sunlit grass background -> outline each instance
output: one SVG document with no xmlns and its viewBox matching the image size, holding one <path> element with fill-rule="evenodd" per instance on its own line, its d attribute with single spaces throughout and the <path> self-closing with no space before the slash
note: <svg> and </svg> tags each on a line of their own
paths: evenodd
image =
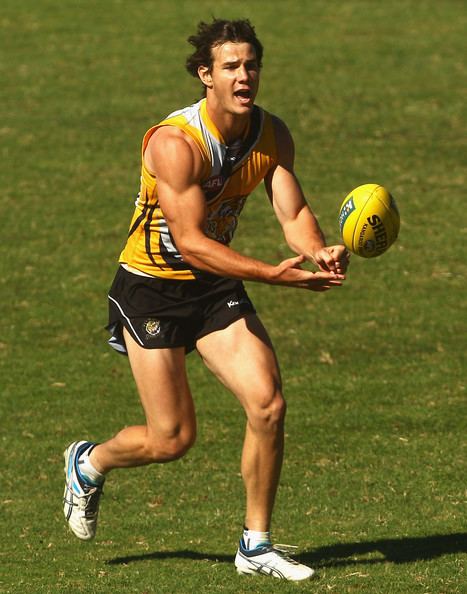
<svg viewBox="0 0 467 594">
<path fill-rule="evenodd" d="M 299 1 L 117 1 L 4 0 L 0 9 L 0 152 L 1 158 L 0 357 L 1 421 L 0 511 L 2 523 L 0 590 L 10 593 L 89 592 L 175 593 L 208 592 L 344 592 L 449 594 L 466 592 L 466 560 L 465 239 L 466 69 L 464 57 L 467 18 L 461 2 Z M 319 580 L 299 585 L 236 577 L 232 562 L 243 519 L 243 490 L 238 468 L 244 421 L 241 409 L 192 354 L 187 362 L 199 417 L 199 442 L 186 458 L 168 466 L 117 472 L 109 477 L 96 542 L 83 545 L 67 532 L 62 515 L 62 450 L 73 438 L 105 439 L 122 426 L 142 419 L 127 361 L 106 347 L 106 296 L 126 234 L 139 181 L 140 143 L 145 130 L 172 110 L 197 100 L 200 86 L 184 72 L 184 60 L 190 49 L 186 41 L 200 19 L 250 17 L 266 49 L 259 104 L 285 119 L 296 140 L 297 173 L 330 242 L 338 241 L 337 211 L 344 196 L 359 183 L 378 182 L 391 189 L 403 217 L 400 238 L 387 254 L 376 260 L 353 259 L 346 287 L 323 295 L 250 284 L 248 290 L 275 343 L 282 368 L 288 401 L 287 452 L 274 522 L 275 541 L 298 544 L 298 558 L 318 568 Z M 289 254 L 262 188 L 250 197 L 233 247 L 274 263 Z"/>
</svg>

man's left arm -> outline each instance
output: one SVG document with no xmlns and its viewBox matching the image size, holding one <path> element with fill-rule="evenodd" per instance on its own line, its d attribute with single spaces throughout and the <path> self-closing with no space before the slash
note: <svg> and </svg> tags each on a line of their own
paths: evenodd
<svg viewBox="0 0 467 594">
<path fill-rule="evenodd" d="M 265 177 L 265 186 L 289 247 L 296 253 L 302 255 L 308 260 L 315 263 L 320 270 L 344 274 L 347 267 L 349 254 L 343 245 L 326 246 L 325 238 L 316 218 L 307 203 L 299 182 L 294 173 L 294 143 L 288 128 L 280 119 L 274 117 L 274 122 L 278 155 L 277 165 Z"/>
</svg>

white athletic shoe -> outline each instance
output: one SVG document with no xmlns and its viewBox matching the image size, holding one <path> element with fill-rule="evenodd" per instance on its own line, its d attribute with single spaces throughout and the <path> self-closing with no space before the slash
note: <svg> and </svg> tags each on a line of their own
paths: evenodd
<svg viewBox="0 0 467 594">
<path fill-rule="evenodd" d="M 64 508 L 64 514 L 71 530 L 76 536 L 82 540 L 91 540 L 95 536 L 97 525 L 99 502 L 102 491 L 102 485 L 98 486 L 91 485 L 85 482 L 80 475 L 76 466 L 78 459 L 82 452 L 94 444 L 84 441 L 80 441 L 71 443 L 64 452 L 65 464 L 65 487 L 63 500 Z"/>
<path fill-rule="evenodd" d="M 243 574 L 261 574 L 292 581 L 299 581 L 311 578 L 315 574 L 314 570 L 307 566 L 299 563 L 286 555 L 284 550 L 276 546 L 271 545 L 248 551 L 244 547 L 241 539 L 235 560 L 235 565 L 238 573 Z"/>
</svg>

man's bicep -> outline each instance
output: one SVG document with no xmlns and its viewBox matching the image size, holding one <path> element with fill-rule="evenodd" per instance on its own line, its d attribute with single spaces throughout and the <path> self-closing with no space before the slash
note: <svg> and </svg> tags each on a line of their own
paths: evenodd
<svg viewBox="0 0 467 594">
<path fill-rule="evenodd" d="M 200 182 L 202 163 L 198 149 L 192 145 L 189 138 L 178 129 L 165 127 L 158 130 L 154 135 L 154 141 L 148 146 L 153 172 L 157 180 L 157 191 L 159 204 L 168 223 L 190 214 L 194 219 L 195 215 L 202 216 L 199 212 L 203 204 L 201 200 L 202 194 Z"/>
<path fill-rule="evenodd" d="M 184 183 L 179 179 L 174 184 L 170 181 L 162 180 L 158 183 L 158 197 L 161 210 L 174 236 L 189 232 L 188 230 L 203 229 L 206 216 L 206 209 L 204 195 L 198 183 Z"/>
</svg>

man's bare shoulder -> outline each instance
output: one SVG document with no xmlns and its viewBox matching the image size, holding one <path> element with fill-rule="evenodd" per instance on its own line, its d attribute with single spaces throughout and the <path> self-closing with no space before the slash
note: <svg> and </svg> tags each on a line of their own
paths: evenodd
<svg viewBox="0 0 467 594">
<path fill-rule="evenodd" d="M 166 124 L 158 127 L 156 129 L 151 137 L 151 141 L 153 139 L 155 140 L 160 139 L 163 141 L 177 138 L 189 141 L 192 140 L 190 136 L 183 131 L 179 126 Z"/>
<path fill-rule="evenodd" d="M 169 170 L 178 170 L 182 169 L 189 170 L 196 177 L 201 175 L 202 167 L 202 160 L 200 151 L 194 139 L 178 127 L 166 125 L 156 129 L 149 140 L 144 156 L 145 164 L 149 171 L 155 175 L 160 176 L 162 171 Z"/>
<path fill-rule="evenodd" d="M 278 154 L 278 161 L 280 165 L 284 165 L 288 168 L 293 167 L 294 156 L 295 152 L 294 142 L 288 127 L 284 121 L 275 115 L 271 116 L 275 135 Z"/>
<path fill-rule="evenodd" d="M 286 141 L 289 142 L 293 142 L 291 133 L 286 123 L 282 119 L 275 115 L 271 115 L 271 117 L 273 126 L 277 141 L 282 142 Z"/>
</svg>

